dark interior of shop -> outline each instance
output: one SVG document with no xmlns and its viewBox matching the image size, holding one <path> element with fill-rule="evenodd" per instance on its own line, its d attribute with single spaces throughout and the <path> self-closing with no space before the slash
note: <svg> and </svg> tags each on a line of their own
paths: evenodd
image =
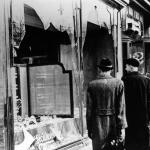
<svg viewBox="0 0 150 150">
<path fill-rule="evenodd" d="M 26 30 L 25 35 L 18 49 L 16 47 L 17 58 L 16 56 L 14 62 L 17 63 L 28 63 L 29 59 L 29 57 L 33 59 L 33 63 L 37 65 L 42 63 L 45 64 L 58 63 L 60 60 L 60 44 L 66 44 L 66 45 L 71 43 L 69 36 L 66 31 L 62 32 L 57 30 L 51 23 L 49 27 L 47 30 L 46 30 L 30 26 L 26 25 Z"/>
</svg>

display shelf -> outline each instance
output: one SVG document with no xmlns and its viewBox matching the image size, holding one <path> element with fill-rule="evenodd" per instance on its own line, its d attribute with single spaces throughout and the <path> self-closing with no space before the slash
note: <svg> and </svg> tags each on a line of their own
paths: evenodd
<svg viewBox="0 0 150 150">
<path fill-rule="evenodd" d="M 17 147 L 23 143 L 26 139 L 30 137 L 30 147 L 25 148 L 22 150 L 47 150 L 49 149 L 54 150 L 59 149 L 63 149 L 66 147 L 75 145 L 75 143 L 81 143 L 78 145 L 83 145 L 82 140 L 83 138 L 80 133 L 79 130 L 77 123 L 77 119 L 73 118 L 54 118 L 56 119 L 50 118 L 48 118 L 46 119 L 46 117 L 40 122 L 35 124 L 29 125 L 25 127 L 23 124 L 18 127 L 19 125 L 17 124 L 16 123 L 15 132 L 15 136 L 14 134 L 15 140 L 15 150 L 17 150 Z"/>
</svg>

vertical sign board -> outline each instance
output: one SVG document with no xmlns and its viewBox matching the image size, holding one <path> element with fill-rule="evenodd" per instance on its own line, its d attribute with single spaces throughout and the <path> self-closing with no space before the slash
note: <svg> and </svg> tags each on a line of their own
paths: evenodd
<svg viewBox="0 0 150 150">
<path fill-rule="evenodd" d="M 69 72 L 63 73 L 62 68 L 61 66 L 57 65 L 46 65 L 44 66 L 33 66 L 29 67 L 29 76 L 30 94 L 31 114 L 44 115 L 71 115 L 72 113 L 72 107 L 71 109 L 72 103 L 72 89 L 71 75 Z"/>
</svg>

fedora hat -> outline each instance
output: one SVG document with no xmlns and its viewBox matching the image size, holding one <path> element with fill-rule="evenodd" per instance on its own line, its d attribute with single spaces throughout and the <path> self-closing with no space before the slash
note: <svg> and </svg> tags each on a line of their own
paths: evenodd
<svg viewBox="0 0 150 150">
<path fill-rule="evenodd" d="M 111 59 L 105 58 L 104 58 L 99 62 L 101 63 L 97 66 L 101 69 L 102 68 L 107 68 L 105 69 L 112 70 L 113 68 L 112 64 L 110 60 Z"/>
<path fill-rule="evenodd" d="M 140 63 L 137 59 L 133 58 L 130 58 L 126 60 L 126 64 L 130 65 L 134 67 L 139 67 Z"/>
</svg>

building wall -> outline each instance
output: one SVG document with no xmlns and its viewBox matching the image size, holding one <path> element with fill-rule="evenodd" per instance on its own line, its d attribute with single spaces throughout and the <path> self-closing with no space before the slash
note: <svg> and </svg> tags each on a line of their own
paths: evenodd
<svg viewBox="0 0 150 150">
<path fill-rule="evenodd" d="M 8 141 L 9 139 L 11 143 L 13 139 L 11 133 L 12 127 L 12 122 L 11 105 L 10 107 L 11 101 L 10 80 L 9 71 L 10 66 L 9 65 L 9 24 L 9 15 L 10 17 L 9 11 L 10 1 L 8 0 L 1 0 L 0 3 L 0 19 L 1 17 L 0 26 L 0 96 L 1 94 L 0 99 L 0 150 L 7 150 L 12 149 L 12 147 L 10 143 L 8 143 Z M 4 110 L 4 105 L 6 106 Z M 5 124 L 4 125 L 4 121 L 5 119 Z M 7 110 L 6 108 L 7 106 Z M 4 113 L 5 111 L 5 114 Z M 5 115 L 5 118 L 4 117 Z M 8 137 L 10 138 L 7 138 Z"/>
<path fill-rule="evenodd" d="M 140 36 L 143 36 L 144 28 L 143 29 L 144 25 L 144 20 L 143 13 L 136 9 L 129 6 L 121 10 L 122 16 L 121 14 L 122 20 L 122 30 L 125 31 L 129 29 L 131 29 L 135 31 L 135 30 L 138 31 Z"/>
<path fill-rule="evenodd" d="M 121 14 L 122 24 L 122 31 L 124 35 L 125 36 L 122 39 L 124 43 L 125 41 L 130 45 L 128 48 L 124 49 L 124 51 L 127 51 L 123 53 L 127 53 L 127 58 L 132 57 L 139 59 L 139 60 L 141 64 L 139 70 L 141 73 L 145 73 L 145 62 L 144 58 L 145 52 L 144 46 L 143 39 L 145 35 L 144 34 L 144 18 L 143 11 L 140 10 L 135 7 L 129 5 L 129 6 L 122 10 L 122 16 Z M 128 40 L 125 39 L 125 37 L 128 37 Z M 126 59 L 125 57 L 124 59 Z"/>
</svg>

